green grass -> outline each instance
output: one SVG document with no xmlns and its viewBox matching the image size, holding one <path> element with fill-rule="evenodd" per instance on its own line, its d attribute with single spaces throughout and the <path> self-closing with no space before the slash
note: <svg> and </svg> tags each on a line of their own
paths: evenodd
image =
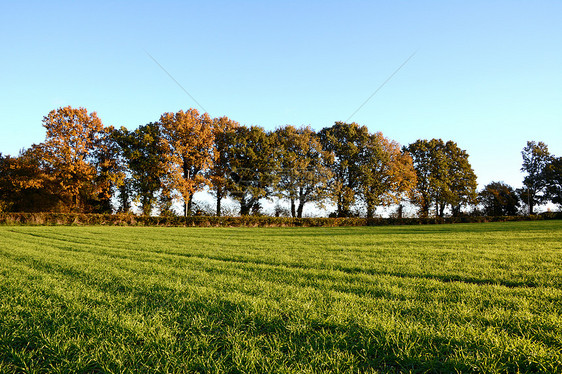
<svg viewBox="0 0 562 374">
<path fill-rule="evenodd" d="M 80 372 L 85 373 L 278 372 L 282 373 L 359 372 L 562 372 L 562 221 L 386 227 L 322 228 L 191 228 L 32 226 L 0 226 L 0 373 Z"/>
</svg>

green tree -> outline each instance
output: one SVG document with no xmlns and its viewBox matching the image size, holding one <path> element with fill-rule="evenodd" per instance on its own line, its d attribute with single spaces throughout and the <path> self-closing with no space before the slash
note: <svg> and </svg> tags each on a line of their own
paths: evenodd
<svg viewBox="0 0 562 374">
<path fill-rule="evenodd" d="M 479 194 L 479 198 L 480 202 L 483 206 L 484 212 L 486 215 L 493 216 L 516 215 L 520 204 L 519 196 L 512 187 L 502 182 L 492 182 L 487 184 Z"/>
<path fill-rule="evenodd" d="M 226 156 L 229 164 L 231 181 L 228 185 L 230 195 L 240 203 L 240 215 L 259 214 L 261 207 L 260 200 L 272 197 L 278 177 L 278 159 L 273 137 L 261 127 L 253 126 L 249 127 L 239 126 L 234 129 L 231 140 L 231 145 L 228 149 Z"/>
<path fill-rule="evenodd" d="M 113 133 L 113 137 L 119 145 L 129 173 L 128 190 L 122 190 L 124 197 L 130 194 L 131 197 L 139 201 L 144 215 L 149 215 L 156 204 L 159 194 L 162 190 L 162 178 L 166 172 L 165 166 L 162 155 L 164 154 L 165 150 L 160 139 L 160 126 L 156 123 L 150 123 L 146 125 L 140 126 L 135 131 L 128 131 L 124 126 Z"/>
<path fill-rule="evenodd" d="M 164 113 L 161 117 L 159 122 L 161 129 L 161 143 L 164 150 L 163 157 L 166 164 L 167 174 L 163 177 L 164 184 L 169 191 L 178 191 L 184 202 L 184 216 L 191 215 L 192 198 L 194 193 L 201 190 L 211 183 L 206 176 L 206 171 L 211 168 L 215 160 L 214 137 L 212 121 L 207 113 L 200 115 L 196 109 L 190 109 L 185 112 L 181 110 L 176 113 Z"/>
<path fill-rule="evenodd" d="M 349 124 L 341 122 L 337 122 L 332 126 L 321 130 L 318 135 L 324 150 L 330 153 L 333 158 L 332 171 L 332 177 L 328 184 L 328 193 L 329 197 L 336 205 L 336 214 L 340 217 L 350 216 L 352 207 L 355 202 L 358 195 L 361 191 L 361 182 L 363 167 L 368 157 L 367 150 L 367 145 L 369 141 L 369 133 L 367 128 L 356 123 Z"/>
<path fill-rule="evenodd" d="M 103 128 L 103 132 L 94 145 L 93 158 L 96 169 L 96 176 L 94 182 L 98 188 L 97 196 L 94 196 L 90 203 L 93 207 L 93 211 L 99 213 L 112 213 L 111 199 L 117 192 L 120 186 L 124 184 L 126 174 L 125 165 L 121 162 L 119 145 L 113 137 L 115 130 L 112 126 Z"/>
<path fill-rule="evenodd" d="M 522 152 L 523 163 L 521 170 L 527 174 L 523 181 L 524 188 L 520 192 L 522 199 L 529 205 L 529 214 L 533 214 L 534 208 L 536 205 L 546 201 L 546 191 L 545 169 L 552 159 L 546 144 L 542 142 L 528 141 Z"/>
<path fill-rule="evenodd" d="M 446 187 L 444 203 L 450 205 L 453 216 L 460 215 L 462 207 L 476 204 L 478 196 L 477 191 L 477 178 L 468 160 L 469 154 L 464 150 L 460 149 L 455 142 L 448 141 L 445 146 L 445 152 L 446 156 L 449 161 L 448 180 Z M 440 211 L 443 212 L 443 207 Z"/>
<path fill-rule="evenodd" d="M 214 146 L 215 148 L 216 159 L 209 172 L 208 176 L 211 182 L 210 192 L 216 197 L 216 215 L 221 217 L 222 209 L 222 200 L 228 196 L 229 190 L 229 186 L 231 182 L 230 173 L 232 172 L 229 160 L 229 155 L 230 149 L 233 145 L 233 140 L 236 135 L 236 130 L 240 125 L 225 116 L 213 119 Z"/>
<path fill-rule="evenodd" d="M 545 168 L 543 172 L 546 186 L 546 196 L 551 202 L 555 204 L 562 205 L 562 157 L 556 157 L 552 156 L 550 161 Z"/>
<path fill-rule="evenodd" d="M 445 209 L 450 205 L 453 215 L 460 214 L 462 206 L 475 203 L 477 198 L 476 189 L 476 176 L 470 165 L 467 152 L 461 149 L 453 141 L 444 142 L 440 138 L 430 140 L 418 140 L 405 148 L 412 157 L 417 176 L 417 194 L 413 202 L 420 207 L 421 216 L 428 217 L 431 206 L 435 208 L 436 216 L 444 216 Z"/>
<path fill-rule="evenodd" d="M 330 160 L 330 154 L 324 151 L 316 133 L 309 127 L 302 127 L 298 129 L 292 126 L 288 125 L 275 130 L 275 142 L 278 152 L 278 160 L 280 169 L 277 190 L 280 195 L 290 201 L 291 216 L 301 218 L 305 204 L 314 202 L 320 205 L 328 197 L 326 185 L 332 176 L 329 166 Z"/>
<path fill-rule="evenodd" d="M 431 141 L 425 140 L 418 140 L 403 149 L 411 155 L 413 161 L 413 165 L 417 175 L 416 195 L 412 202 L 420 207 L 420 215 L 427 218 L 435 196 L 436 196 L 439 183 L 438 176 L 438 170 L 445 168 L 445 161 L 440 153 L 436 152 L 436 149 L 441 146 L 442 142 L 433 138 Z"/>
</svg>

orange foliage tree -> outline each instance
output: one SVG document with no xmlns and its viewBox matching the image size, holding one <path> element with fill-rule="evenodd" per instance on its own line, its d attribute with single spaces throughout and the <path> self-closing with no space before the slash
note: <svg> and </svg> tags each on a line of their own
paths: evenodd
<svg viewBox="0 0 562 374">
<path fill-rule="evenodd" d="M 44 157 L 44 162 L 58 181 L 62 190 L 71 196 L 71 203 L 72 210 L 81 210 L 82 198 L 92 193 L 92 182 L 96 176 L 96 169 L 92 161 L 92 155 L 95 145 L 103 132 L 103 124 L 94 112 L 89 114 L 85 108 L 74 109 L 68 106 L 50 112 L 43 120 L 43 125 L 46 129 L 46 139 L 42 146 Z"/>
<path fill-rule="evenodd" d="M 4 157 L 0 154 L 0 212 L 6 211 L 21 212 L 64 211 L 64 204 L 61 203 L 56 182 L 50 175 L 45 172 L 41 165 L 42 161 L 41 151 L 37 146 L 33 146 L 32 148 L 22 151 L 18 157 L 12 157 L 8 156 Z"/>
<path fill-rule="evenodd" d="M 413 166 L 413 162 L 411 156 L 406 152 L 402 152 L 399 144 L 384 137 L 381 131 L 370 135 L 366 148 L 364 163 L 362 166 L 361 178 L 362 194 L 367 207 L 367 217 L 371 219 L 377 206 L 388 206 L 394 204 L 398 204 L 405 197 L 411 197 L 416 186 L 417 180 L 416 172 Z"/>
<path fill-rule="evenodd" d="M 161 140 L 164 151 L 163 158 L 167 166 L 167 173 L 164 177 L 164 183 L 169 191 L 176 191 L 182 196 L 184 203 L 184 216 L 191 214 L 191 209 L 193 194 L 211 183 L 204 173 L 207 169 L 211 168 L 215 159 L 213 122 L 207 113 L 200 115 L 196 109 L 190 109 L 185 112 L 181 110 L 176 113 L 164 113 L 161 117 L 159 123 L 161 127 Z"/>
</svg>

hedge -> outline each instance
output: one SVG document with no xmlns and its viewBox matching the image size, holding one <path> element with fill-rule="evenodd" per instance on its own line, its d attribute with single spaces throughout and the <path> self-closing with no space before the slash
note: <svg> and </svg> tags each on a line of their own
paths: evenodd
<svg viewBox="0 0 562 374">
<path fill-rule="evenodd" d="M 203 216 L 180 217 L 176 216 L 138 216 L 131 214 L 94 214 L 72 213 L 0 213 L 0 225 L 100 225 L 123 226 L 173 226 L 196 227 L 328 227 L 361 226 L 406 225 L 469 223 L 500 222 L 562 219 L 562 212 L 548 212 L 537 215 L 525 216 L 499 216 L 475 217 L 471 216 L 436 218 L 298 218 L 259 216 L 227 217 Z"/>
</svg>

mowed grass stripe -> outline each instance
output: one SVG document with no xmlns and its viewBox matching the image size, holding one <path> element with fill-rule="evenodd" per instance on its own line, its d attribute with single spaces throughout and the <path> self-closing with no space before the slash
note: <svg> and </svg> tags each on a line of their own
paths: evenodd
<svg viewBox="0 0 562 374">
<path fill-rule="evenodd" d="M 103 255 L 92 265 L 97 253 L 61 252 L 49 261 L 49 248 L 39 251 L 19 252 L 21 257 L 1 266 L 5 269 L 21 264 L 23 259 L 36 257 L 48 264 L 70 261 L 66 266 L 90 273 L 99 283 L 84 280 L 71 272 L 58 273 L 48 269 L 32 276 L 35 280 L 53 277 L 49 282 L 28 281 L 25 286 L 31 290 L 41 289 L 40 294 L 26 293 L 39 300 L 59 300 L 61 305 L 73 305 L 77 322 L 85 311 L 101 313 L 101 320 L 115 321 L 115 316 L 138 329 L 133 335 L 109 327 L 108 338 L 98 331 L 93 339 L 112 341 L 130 355 L 125 357 L 103 344 L 94 349 L 86 344 L 76 353 L 88 365 L 118 372 L 128 365 L 180 372 L 184 369 L 214 371 L 252 370 L 318 372 L 380 369 L 384 371 L 403 370 L 466 370 L 473 367 L 492 372 L 520 367 L 535 371 L 558 369 L 560 355 L 559 290 L 553 287 L 536 289 L 442 282 L 418 277 L 400 277 L 362 272 L 348 273 L 316 265 L 309 268 L 197 258 L 177 259 L 177 255 L 161 258 L 148 250 L 159 239 L 156 235 L 140 250 L 119 249 L 143 258 L 145 250 L 151 257 L 142 259 L 142 263 Z M 263 251 L 268 253 L 287 242 L 260 235 L 260 230 L 254 230 L 254 242 L 262 243 Z M 319 251 L 314 248 L 298 246 L 298 241 L 290 241 L 297 249 L 286 258 L 306 258 L 306 250 Z M 191 245 L 184 236 L 184 251 L 199 252 L 197 238 Z M 18 275 L 32 274 L 36 259 Z M 88 303 L 89 298 L 112 300 L 103 304 Z M 46 345 L 50 346 L 61 340 L 52 333 Z M 67 369 L 70 362 L 61 359 L 54 366 Z M 79 237 L 82 228 L 62 228 Z M 159 330 L 160 341 L 146 332 Z M 119 342 L 133 342 L 140 338 L 141 343 L 125 346 Z M 153 359 L 142 360 L 141 353 Z M 146 266 L 154 259 L 154 267 Z"/>
<path fill-rule="evenodd" d="M 256 258 L 249 255 L 240 255 L 222 254 L 220 249 L 202 250 L 200 245 L 196 250 L 189 247 L 181 247 L 174 251 L 164 250 L 165 247 L 147 246 L 136 249 L 142 252 L 167 253 L 183 256 L 196 257 L 236 262 L 264 263 L 277 265 L 336 269 L 352 273 L 356 272 L 381 273 L 399 276 L 425 277 L 447 281 L 461 281 L 479 283 L 499 283 L 509 286 L 534 286 L 539 285 L 560 286 L 561 272 L 559 249 L 561 240 L 550 247 L 550 252 L 558 250 L 557 258 L 541 248 L 535 248 L 532 253 L 510 250 L 508 245 L 501 249 L 507 253 L 494 254 L 492 258 L 486 258 L 478 253 L 484 251 L 491 252 L 489 247 L 474 252 L 459 250 L 454 247 L 462 247 L 462 242 L 449 238 L 447 251 L 436 251 L 432 245 L 432 251 L 423 255 L 417 254 L 418 258 L 402 253 L 396 253 L 391 249 L 385 249 L 384 243 L 373 248 L 379 253 L 366 257 L 351 249 L 348 254 L 354 261 L 347 258 L 343 261 L 333 259 L 328 252 L 323 259 L 318 255 L 318 251 L 303 255 L 297 252 L 278 254 L 277 258 Z M 107 243 L 91 246 L 98 251 L 107 251 Z M 463 265 L 468 261 L 473 265 L 469 270 Z M 524 244 L 533 245 L 533 241 L 529 240 Z M 174 238 L 174 243 L 183 242 Z M 125 248 L 128 256 L 131 249 Z"/>
</svg>

